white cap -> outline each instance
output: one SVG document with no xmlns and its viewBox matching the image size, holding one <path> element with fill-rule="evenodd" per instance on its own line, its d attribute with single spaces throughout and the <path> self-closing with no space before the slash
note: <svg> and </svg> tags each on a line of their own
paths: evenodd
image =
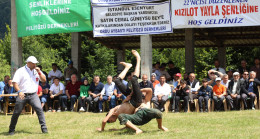
<svg viewBox="0 0 260 139">
<path fill-rule="evenodd" d="M 239 72 L 235 72 L 234 71 L 233 76 L 239 75 Z"/>
<path fill-rule="evenodd" d="M 221 79 L 222 78 L 218 77 L 214 80 L 217 81 L 221 81 Z"/>
<path fill-rule="evenodd" d="M 26 62 L 39 63 L 37 60 L 34 56 L 31 56 L 27 58 Z"/>
</svg>

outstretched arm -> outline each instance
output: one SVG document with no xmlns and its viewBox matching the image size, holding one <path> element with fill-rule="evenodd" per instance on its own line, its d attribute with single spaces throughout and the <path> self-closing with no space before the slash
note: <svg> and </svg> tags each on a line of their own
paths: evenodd
<svg viewBox="0 0 260 139">
<path fill-rule="evenodd" d="M 101 132 L 104 131 L 105 126 L 108 120 L 113 114 L 115 111 L 116 106 L 115 108 L 111 109 L 108 114 L 104 119 L 102 122 L 101 128 L 96 129 Z"/>
</svg>

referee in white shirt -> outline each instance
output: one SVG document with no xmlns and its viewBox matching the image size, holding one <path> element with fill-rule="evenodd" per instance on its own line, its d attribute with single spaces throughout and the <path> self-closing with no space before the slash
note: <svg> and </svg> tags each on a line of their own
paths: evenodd
<svg viewBox="0 0 260 139">
<path fill-rule="evenodd" d="M 37 59 L 33 56 L 31 56 L 26 60 L 27 64 L 23 67 L 19 68 L 15 73 L 13 79 L 13 85 L 15 89 L 18 93 L 18 97 L 16 99 L 15 108 L 12 116 L 11 121 L 9 128 L 9 135 L 14 135 L 15 129 L 17 122 L 19 116 L 26 103 L 28 103 L 33 107 L 37 114 L 42 131 L 42 133 L 48 133 L 47 127 L 46 125 L 44 113 L 42 108 L 41 107 L 41 103 L 39 98 L 36 92 L 37 92 L 38 88 L 39 80 L 43 81 L 41 82 L 46 82 L 46 78 L 45 76 L 40 69 L 40 68 L 36 67 L 36 63 L 38 63 Z"/>
</svg>

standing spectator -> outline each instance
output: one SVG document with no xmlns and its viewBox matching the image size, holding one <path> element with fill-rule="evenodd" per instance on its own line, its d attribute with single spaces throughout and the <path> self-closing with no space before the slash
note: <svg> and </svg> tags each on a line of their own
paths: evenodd
<svg viewBox="0 0 260 139">
<path fill-rule="evenodd" d="M 250 79 L 245 79 L 242 84 L 243 84 L 241 90 L 242 88 L 243 95 L 242 93 L 242 98 L 244 102 L 245 108 L 248 108 L 246 101 L 248 96 L 250 98 L 250 102 L 251 104 L 252 110 L 256 110 L 255 109 L 254 103 L 255 97 L 259 97 L 258 90 L 257 86 L 260 85 L 260 81 L 257 79 L 256 78 L 256 73 L 253 71 L 251 71 L 250 74 Z"/>
<path fill-rule="evenodd" d="M 229 105 L 232 111 L 233 110 L 235 109 L 238 110 L 240 109 L 240 103 L 241 97 L 240 93 L 241 87 L 241 81 L 239 79 L 239 72 L 234 72 L 233 77 L 234 79 L 230 81 L 230 82 L 227 89 L 228 96 L 226 98 Z M 234 100 L 235 102 L 235 103 L 233 102 Z"/>
<path fill-rule="evenodd" d="M 59 80 L 61 80 L 63 75 L 62 74 L 60 70 L 58 70 L 57 65 L 58 64 L 54 63 L 52 65 L 52 69 L 54 69 L 50 71 L 48 75 L 48 79 L 52 82 L 50 83 L 53 84 L 53 79 L 55 78 L 59 78 Z"/>
<path fill-rule="evenodd" d="M 79 96 L 80 89 L 80 85 L 82 85 L 82 82 L 78 81 L 77 80 L 77 76 L 76 74 L 72 74 L 71 77 L 71 82 L 68 83 L 66 87 L 66 94 L 68 98 L 70 101 L 70 111 L 73 111 L 73 108 L 75 103 Z"/>
<path fill-rule="evenodd" d="M 97 106 L 99 99 L 100 95 L 101 97 L 101 92 L 104 86 L 105 85 L 101 82 L 100 81 L 100 77 L 98 76 L 94 76 L 93 82 L 91 84 L 88 92 L 90 96 L 90 97 L 87 98 L 90 103 L 90 107 L 93 111 L 94 112 L 98 112 Z"/>
<path fill-rule="evenodd" d="M 47 104 L 47 100 L 49 97 L 49 91 L 50 87 L 48 83 L 44 82 L 43 82 L 41 83 L 40 84 L 41 88 L 42 86 L 42 90 L 43 94 L 41 98 L 41 103 L 43 109 L 44 106 L 46 102 Z"/>
<path fill-rule="evenodd" d="M 187 82 L 189 79 L 189 75 L 186 71 L 183 76 L 184 80 Z"/>
<path fill-rule="evenodd" d="M 159 68 L 160 75 L 165 75 L 166 79 L 166 81 L 170 81 L 171 80 L 171 76 L 169 74 L 165 69 L 166 69 L 166 64 L 165 63 L 161 64 L 161 66 Z"/>
<path fill-rule="evenodd" d="M 221 84 L 221 79 L 222 78 L 218 77 L 216 79 L 216 84 L 213 88 L 213 98 L 215 105 L 215 109 L 218 111 L 220 111 L 220 109 L 223 103 L 223 101 L 225 98 L 226 92 L 226 88 L 225 86 Z"/>
<path fill-rule="evenodd" d="M 33 56 L 29 56 L 26 62 L 27 64 L 23 67 L 19 68 L 15 73 L 13 79 L 13 85 L 15 89 L 18 93 L 18 96 L 16 100 L 15 107 L 11 120 L 11 122 L 9 128 L 9 135 L 14 135 L 15 133 L 15 129 L 18 119 L 19 115 L 21 114 L 22 110 L 26 104 L 27 103 L 29 103 L 36 112 L 38 117 L 39 122 L 41 126 L 42 133 L 48 133 L 47 127 L 46 125 L 44 113 L 41 107 L 41 103 L 36 93 L 38 89 L 39 81 L 40 79 L 42 82 L 46 82 L 46 78 L 44 74 L 42 72 L 39 67 L 36 67 L 36 63 L 38 63 L 37 59 Z"/>
<path fill-rule="evenodd" d="M 154 93 L 154 90 L 152 82 L 148 80 L 148 78 L 146 74 L 143 74 L 142 77 L 142 82 L 139 83 L 140 89 L 147 88 L 151 88 L 153 91 Z"/>
<path fill-rule="evenodd" d="M 209 78 L 208 81 L 208 85 L 212 86 L 212 87 L 216 85 L 215 79 L 218 77 L 222 78 L 223 76 L 224 75 L 220 72 L 215 70 L 209 70 L 208 73 Z"/>
<path fill-rule="evenodd" d="M 188 111 L 189 99 L 190 87 L 188 86 L 186 81 L 184 80 L 180 80 L 180 85 L 176 87 L 175 92 L 176 92 L 175 103 L 175 111 L 176 113 L 179 112 L 179 104 L 180 100 L 184 100 L 184 112 L 187 112 Z"/>
<path fill-rule="evenodd" d="M 175 67 L 175 64 L 171 61 L 168 62 L 168 68 L 169 66 L 168 72 L 171 77 L 171 81 L 172 80 L 174 79 L 174 75 L 178 73 L 180 73 L 180 71 L 178 67 Z"/>
<path fill-rule="evenodd" d="M 156 62 L 156 64 L 153 64 L 153 68 L 152 70 L 153 74 L 157 69 L 159 72 L 160 62 Z"/>
<path fill-rule="evenodd" d="M 153 85 L 153 88 L 155 88 L 155 86 L 159 83 L 160 83 L 156 78 L 156 74 L 154 73 L 151 74 L 151 79 L 150 79 Z"/>
<path fill-rule="evenodd" d="M 191 88 L 191 89 L 190 99 L 193 103 L 194 99 L 198 99 L 198 89 L 200 88 L 199 83 L 199 82 L 196 78 L 194 73 L 190 73 L 189 76 L 189 80 L 187 82 L 187 86 L 188 84 Z"/>
<path fill-rule="evenodd" d="M 61 112 L 61 106 L 65 111 L 67 110 L 66 103 L 65 101 L 64 103 L 64 100 L 67 101 L 67 98 L 65 94 L 65 89 L 64 85 L 60 82 L 60 79 L 56 77 L 56 78 L 53 79 L 53 82 L 55 82 L 51 85 L 50 90 L 49 108 L 49 112 L 53 111 L 54 113 L 55 111 L 56 110 L 52 109 L 54 100 L 58 100 L 59 101 L 58 104 L 58 108 L 57 112 Z"/>
<path fill-rule="evenodd" d="M 102 112 L 103 108 L 103 102 L 108 101 L 110 101 L 109 108 L 111 109 L 115 107 L 116 105 L 116 97 L 114 96 L 115 88 L 115 84 L 116 83 L 112 82 L 112 76 L 108 75 L 110 76 L 107 76 L 107 84 L 105 84 L 101 92 L 101 95 L 99 99 L 99 112 Z"/>
<path fill-rule="evenodd" d="M 239 73 L 242 74 L 246 71 L 249 71 L 249 67 L 247 67 L 247 63 L 246 60 L 241 60 L 241 65 L 238 69 Z"/>
<path fill-rule="evenodd" d="M 213 70 L 221 72 L 223 74 L 227 73 L 226 72 L 225 69 L 220 67 L 220 65 L 219 60 L 215 60 L 214 62 L 215 68 L 211 69 Z"/>
<path fill-rule="evenodd" d="M 90 86 L 89 86 L 87 78 L 86 77 L 83 81 L 84 84 L 80 86 L 80 95 L 78 100 L 80 109 L 79 110 L 80 112 L 85 111 L 87 110 L 86 105 L 86 101 L 89 105 L 89 102 L 87 102 L 87 98 L 89 97 L 88 91 Z"/>
<path fill-rule="evenodd" d="M 230 81 L 227 74 L 224 74 L 222 78 L 221 84 L 225 86 L 227 89 Z"/>
<path fill-rule="evenodd" d="M 155 107 L 161 111 L 164 111 L 164 105 L 166 102 L 171 92 L 171 88 L 170 88 L 169 84 L 166 83 L 166 79 L 165 75 L 161 75 L 160 79 L 160 83 L 155 86 L 154 97 L 152 99 L 153 104 L 154 102 Z"/>
<path fill-rule="evenodd" d="M 42 71 L 42 67 L 43 66 L 39 65 L 38 66 L 45 76 L 46 78 L 46 83 L 49 83 L 49 81 L 47 77 L 48 77 L 48 74 L 44 71 Z M 38 82 L 41 83 L 41 82 L 42 81 Z"/>
<path fill-rule="evenodd" d="M 78 72 L 76 68 L 73 67 L 73 61 L 69 61 L 68 63 L 68 67 L 64 69 L 64 77 L 66 81 L 66 85 L 70 79 L 72 75 L 72 74 L 76 74 L 76 76 Z"/>
<path fill-rule="evenodd" d="M 208 112 L 208 101 L 210 97 L 211 99 L 212 89 L 213 88 L 208 85 L 208 82 L 206 78 L 202 80 L 202 85 L 199 90 L 198 92 L 198 96 L 199 106 L 200 112 L 203 112 L 202 103 L 204 100 L 205 108 L 204 106 L 205 112 Z"/>
<path fill-rule="evenodd" d="M 233 80 L 233 70 L 229 69 L 227 72 L 227 73 L 229 80 Z M 241 75 L 243 74 L 242 72 Z"/>
<path fill-rule="evenodd" d="M 260 59 L 259 58 L 255 58 L 254 61 L 255 64 L 252 68 L 251 66 L 251 71 L 254 71 L 256 73 L 256 77 L 259 81 L 260 79 Z"/>
</svg>

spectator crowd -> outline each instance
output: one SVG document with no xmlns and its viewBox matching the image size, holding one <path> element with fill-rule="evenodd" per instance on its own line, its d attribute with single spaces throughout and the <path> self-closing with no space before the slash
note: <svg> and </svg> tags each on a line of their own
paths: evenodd
<svg viewBox="0 0 260 139">
<path fill-rule="evenodd" d="M 258 86 L 260 86 L 260 59 L 255 57 L 253 66 L 249 68 L 245 60 L 241 60 L 241 65 L 237 70 L 226 70 L 220 66 L 218 59 L 214 61 L 215 67 L 208 71 L 208 75 L 200 81 L 196 78 L 196 73 L 180 73 L 179 67 L 175 67 L 174 63 L 170 61 L 169 63 L 165 64 L 157 63 L 153 65 L 152 74 L 148 75 L 144 74 L 142 75 L 139 83 L 140 89 L 145 88 L 151 88 L 153 91 L 153 96 L 151 100 L 153 107 L 158 109 L 163 112 L 165 109 L 166 102 L 169 101 L 171 105 L 169 105 L 172 112 L 180 112 L 182 108 L 184 112 L 188 112 L 190 110 L 196 110 L 195 106 L 198 101 L 198 108 L 200 112 L 209 112 L 209 105 L 214 105 L 214 111 L 224 111 L 224 101 L 230 110 L 241 110 L 243 106 L 246 109 L 250 109 L 254 110 L 259 104 L 259 93 Z M 52 69 L 49 73 L 43 72 L 47 78 L 47 82 L 40 82 L 37 93 L 42 104 L 42 108 L 46 111 L 50 112 L 73 111 L 78 111 L 83 112 L 87 111 L 96 112 L 101 112 L 113 108 L 123 102 L 128 97 L 123 95 L 113 81 L 118 77 L 109 75 L 108 74 L 106 84 L 101 83 L 99 75 L 94 76 L 92 83 L 85 77 L 79 81 L 77 77 L 77 69 L 73 67 L 73 63 L 71 60 L 63 73 L 59 70 L 56 63 L 52 63 Z M 4 81 L 0 82 L 0 93 L 11 94 L 16 92 L 12 85 L 12 81 L 8 75 L 5 75 Z M 125 85 L 131 90 L 131 83 L 127 82 L 133 77 L 129 73 L 126 80 L 122 80 Z M 15 103 L 15 97 L 9 97 L 9 102 Z M 1 104 L 0 107 L 2 109 L 4 101 L 2 96 L 0 99 Z M 144 92 L 142 96 L 146 96 Z M 147 79 L 150 76 L 150 80 Z"/>
</svg>

